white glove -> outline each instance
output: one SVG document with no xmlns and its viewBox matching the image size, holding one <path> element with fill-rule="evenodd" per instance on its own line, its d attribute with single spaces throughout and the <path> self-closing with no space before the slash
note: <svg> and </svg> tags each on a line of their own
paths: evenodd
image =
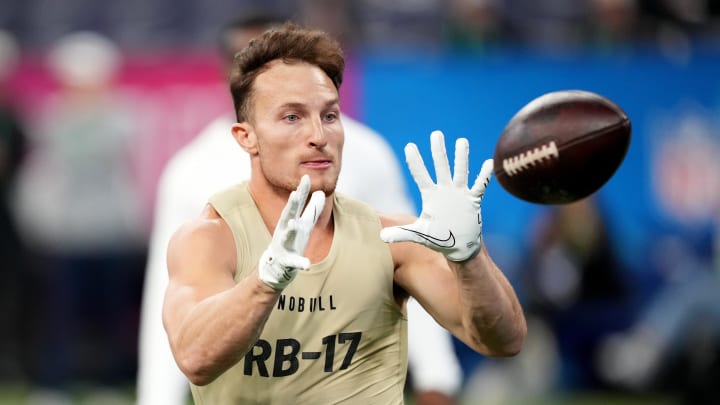
<svg viewBox="0 0 720 405">
<path fill-rule="evenodd" d="M 319 190 L 313 193 L 307 206 L 305 206 L 310 187 L 310 177 L 304 174 L 297 189 L 290 194 L 288 201 L 281 214 L 270 244 L 259 260 L 259 277 L 264 283 L 277 290 L 282 290 L 294 279 L 299 269 L 308 270 L 311 264 L 309 259 L 303 255 L 310 235 L 324 206 L 325 200 L 324 192 Z"/>
<path fill-rule="evenodd" d="M 461 138 L 456 141 L 455 152 L 454 178 L 451 177 L 443 133 L 435 130 L 431 135 L 431 148 L 438 184 L 433 183 L 417 147 L 414 143 L 409 143 L 405 148 L 406 159 L 411 173 L 421 192 L 422 211 L 417 221 L 408 225 L 390 227 L 382 229 L 380 236 L 386 243 L 395 242 L 410 241 L 422 244 L 445 255 L 448 260 L 460 262 L 473 257 L 482 247 L 482 225 L 480 205 L 492 173 L 493 159 L 485 160 L 472 188 L 468 190 L 468 166 L 469 144 L 467 139 Z"/>
</svg>

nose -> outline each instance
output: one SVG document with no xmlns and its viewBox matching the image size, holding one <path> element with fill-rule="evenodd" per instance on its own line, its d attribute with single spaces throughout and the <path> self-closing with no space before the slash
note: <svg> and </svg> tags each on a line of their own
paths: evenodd
<svg viewBox="0 0 720 405">
<path fill-rule="evenodd" d="M 322 121 L 320 118 L 312 120 L 309 130 L 308 142 L 311 147 L 319 149 L 323 148 L 327 143 L 327 139 L 324 126 Z"/>
</svg>

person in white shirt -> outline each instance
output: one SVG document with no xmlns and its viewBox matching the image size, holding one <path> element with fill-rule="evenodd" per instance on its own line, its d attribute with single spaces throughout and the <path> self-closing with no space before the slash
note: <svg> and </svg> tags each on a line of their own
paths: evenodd
<svg viewBox="0 0 720 405">
<path fill-rule="evenodd" d="M 249 157 L 237 144 L 231 135 L 230 128 L 234 121 L 229 113 L 214 120 L 197 136 L 171 158 L 164 170 L 159 183 L 141 309 L 137 389 L 137 405 L 181 405 L 186 403 L 189 395 L 189 383 L 175 363 L 162 325 L 161 316 L 164 293 L 168 280 L 166 261 L 167 245 L 173 233 L 180 225 L 200 212 L 210 196 L 217 191 L 247 179 L 250 173 Z M 408 195 L 400 165 L 391 147 L 381 135 L 348 116 L 342 115 L 346 139 L 343 158 L 343 169 L 338 181 L 338 191 L 363 200 L 381 212 L 415 214 L 415 207 Z M 462 375 L 450 334 L 436 323 L 415 300 L 411 300 L 408 305 L 409 367 L 415 405 L 454 403 L 461 387 Z M 221 30 L 220 43 L 227 62 L 255 36 L 270 26 L 282 23 L 282 18 L 266 15 L 245 16 L 229 23 Z"/>
</svg>

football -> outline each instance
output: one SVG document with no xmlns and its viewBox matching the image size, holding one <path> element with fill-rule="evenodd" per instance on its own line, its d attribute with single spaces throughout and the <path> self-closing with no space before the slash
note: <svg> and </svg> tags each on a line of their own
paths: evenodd
<svg viewBox="0 0 720 405">
<path fill-rule="evenodd" d="M 609 180 L 620 166 L 629 148 L 631 136 L 631 123 L 625 112 L 613 102 L 599 94 L 580 90 L 563 90 L 545 94 L 529 102 L 512 117 L 500 135 L 494 151 L 494 174 L 503 188 L 516 197 L 532 203 L 553 205 L 570 203 L 587 197 L 595 192 Z"/>
</svg>

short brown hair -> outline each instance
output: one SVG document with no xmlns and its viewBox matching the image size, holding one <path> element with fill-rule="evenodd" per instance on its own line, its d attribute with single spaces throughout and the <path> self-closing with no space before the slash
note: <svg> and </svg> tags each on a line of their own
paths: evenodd
<svg viewBox="0 0 720 405">
<path fill-rule="evenodd" d="M 285 63 L 295 63 L 302 62 L 318 66 L 331 80 L 339 91 L 342 82 L 345 62 L 342 50 L 338 42 L 323 31 L 305 28 L 293 22 L 286 22 L 282 26 L 270 29 L 259 36 L 250 41 L 247 47 L 237 54 L 230 80 L 230 89 L 237 117 L 238 123 L 248 120 L 251 114 L 249 102 L 252 96 L 252 86 L 256 77 L 265 70 L 268 64 L 275 60 L 281 60 Z"/>
</svg>

